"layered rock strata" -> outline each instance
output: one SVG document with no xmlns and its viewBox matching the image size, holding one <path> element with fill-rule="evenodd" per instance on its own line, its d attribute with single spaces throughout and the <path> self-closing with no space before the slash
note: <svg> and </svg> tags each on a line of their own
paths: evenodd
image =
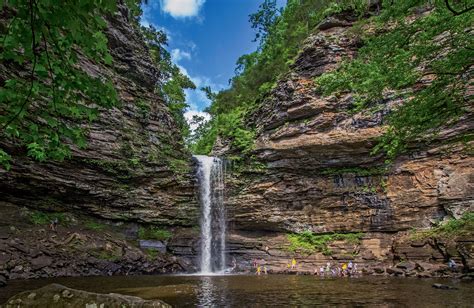
<svg viewBox="0 0 474 308">
<path fill-rule="evenodd" d="M 0 170 L 0 184 L 1 200 L 21 205 L 47 210 L 81 210 L 102 217 L 112 219 L 132 220 L 167 225 L 195 225 L 198 213 L 194 199 L 194 184 L 191 177 L 190 155 L 184 151 L 183 139 L 170 111 L 160 96 L 155 93 L 159 72 L 153 63 L 141 36 L 128 19 L 128 10 L 122 5 L 117 14 L 108 18 L 107 36 L 110 52 L 114 59 L 112 67 L 105 67 L 83 58 L 80 65 L 88 73 L 93 76 L 110 76 L 119 95 L 121 103 L 120 107 L 102 111 L 99 118 L 87 129 L 88 145 L 86 150 L 73 149 L 72 158 L 62 162 L 38 163 L 25 156 L 24 150 L 5 140 L 0 142 L 14 153 L 11 171 Z M 2 76 L 9 76 L 6 67 L 2 66 Z"/>
<path fill-rule="evenodd" d="M 377 263 L 394 264 L 404 257 L 419 261 L 445 262 L 451 257 L 468 268 L 473 256 L 473 238 L 465 238 L 449 246 L 457 247 L 442 255 L 432 244 L 414 244 L 406 238 L 401 243 L 399 238 L 409 230 L 426 228 L 451 217 L 459 218 L 462 214 L 474 211 L 474 159 L 472 155 L 473 141 L 459 141 L 461 136 L 471 136 L 474 128 L 471 109 L 454 125 L 441 131 L 430 145 L 418 144 L 410 145 L 409 154 L 401 156 L 387 167 L 381 154 L 371 155 L 372 150 L 385 129 L 384 120 L 393 108 L 404 102 L 388 91 L 385 98 L 379 102 L 375 112 L 352 112 L 353 100 L 351 92 L 329 97 L 321 97 L 313 78 L 335 69 L 343 60 L 355 57 L 361 41 L 351 28 L 351 18 L 334 16 L 341 22 L 323 23 L 317 32 L 308 38 L 291 71 L 277 86 L 254 114 L 251 123 L 257 127 L 256 154 L 261 162 L 265 164 L 265 169 L 245 171 L 227 180 L 229 188 L 227 205 L 232 229 L 230 253 L 248 267 L 254 258 L 266 260 L 268 267 L 283 270 L 293 254 L 284 247 L 289 244 L 285 234 L 307 230 L 317 233 L 339 233 L 362 232 L 365 236 L 356 248 L 347 249 L 340 243 L 334 242 L 334 255 L 312 254 L 297 254 L 303 267 L 314 268 L 326 263 L 352 260 L 376 267 Z"/>
<path fill-rule="evenodd" d="M 190 154 L 185 151 L 179 128 L 162 98 L 156 92 L 157 81 L 160 73 L 154 65 L 142 37 L 128 19 L 128 9 L 119 3 L 119 11 L 113 16 L 106 17 L 108 24 L 106 33 L 113 62 L 113 66 L 103 66 L 86 59 L 81 59 L 80 64 L 84 71 L 93 76 L 107 76 L 111 78 L 120 98 L 121 107 L 102 110 L 98 119 L 86 128 L 88 146 L 84 151 L 73 147 L 71 158 L 61 162 L 52 161 L 40 163 L 27 157 L 24 148 L 19 147 L 11 140 L 0 140 L 1 148 L 7 148 L 13 157 L 11 171 L 0 169 L 0 216 L 0 272 L 9 279 L 63 276 L 156 273 L 186 270 L 171 255 L 151 253 L 136 247 L 138 227 L 135 227 L 134 235 L 126 241 L 121 234 L 127 230 L 127 225 L 136 223 L 157 225 L 163 229 L 172 231 L 176 228 L 185 227 L 191 228 L 197 224 L 199 211 L 197 206 Z M 109 233 L 85 231 L 77 227 L 60 225 L 57 234 L 48 227 L 49 222 L 42 226 L 34 225 L 23 211 L 38 211 L 47 215 L 60 213 L 82 217 L 83 221 L 76 221 L 74 225 L 84 225 L 90 219 L 103 219 L 108 224 L 122 224 L 124 231 L 116 230 Z M 0 75 L 3 81 L 13 73 L 3 62 L 0 66 Z"/>
</svg>

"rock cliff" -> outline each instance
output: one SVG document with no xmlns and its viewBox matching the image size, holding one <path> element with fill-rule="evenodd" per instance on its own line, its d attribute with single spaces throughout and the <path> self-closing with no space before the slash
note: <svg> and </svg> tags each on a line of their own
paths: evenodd
<svg viewBox="0 0 474 308">
<path fill-rule="evenodd" d="M 182 270 L 169 256 L 144 251 L 134 247 L 139 228 L 136 223 L 144 225 L 152 224 L 166 230 L 172 227 L 191 227 L 197 224 L 199 210 L 194 195 L 194 185 L 190 155 L 184 148 L 183 139 L 170 111 L 160 96 L 154 92 L 160 72 L 154 65 L 142 37 L 128 19 L 128 9 L 121 4 L 116 15 L 107 18 L 108 25 L 106 32 L 110 52 L 113 57 L 113 65 L 106 67 L 85 59 L 81 59 L 80 66 L 90 75 L 111 77 L 119 95 L 121 107 L 101 111 L 100 117 L 91 126 L 87 127 L 88 147 L 84 150 L 73 148 L 72 158 L 61 162 L 36 162 L 27 157 L 24 149 L 7 140 L 0 140 L 2 147 L 8 148 L 13 155 L 11 171 L 0 170 L 0 214 L 1 218 L 0 255 L 0 273 L 10 278 L 33 278 L 51 276 L 125 274 L 137 272 L 145 273 Z M 46 218 L 59 214 L 73 217 L 64 221 L 60 221 L 57 232 L 50 230 L 48 221 L 35 222 L 33 217 L 44 214 Z M 10 72 L 2 62 L 0 66 L 0 76 L 9 76 Z M 119 224 L 124 227 L 109 229 L 100 227 Z M 108 232 L 92 232 L 87 226 L 88 222 L 91 227 Z"/>
<path fill-rule="evenodd" d="M 443 129 L 431 144 L 411 144 L 408 154 L 398 157 L 389 167 L 385 166 L 383 156 L 370 154 L 385 129 L 384 119 L 396 105 L 404 104 L 402 100 L 390 93 L 380 102 L 376 112 L 350 112 L 353 101 L 351 93 L 327 97 L 321 96 L 314 82 L 314 78 L 335 69 L 342 60 L 354 58 L 360 45 L 359 37 L 353 29 L 350 16 L 333 16 L 322 23 L 312 36 L 307 39 L 291 71 L 276 87 L 253 115 L 250 123 L 257 127 L 256 155 L 265 168 L 243 171 L 228 179 L 229 188 L 227 204 L 233 232 L 231 236 L 231 253 L 245 263 L 254 258 L 265 260 L 270 268 L 282 269 L 293 255 L 288 249 L 289 244 L 286 234 L 308 230 L 318 234 L 362 232 L 364 236 L 357 244 L 349 245 L 343 241 L 333 241 L 331 253 L 296 254 L 303 260 L 301 267 L 310 270 L 328 261 L 349 260 L 370 264 L 384 263 L 390 265 L 407 258 L 418 261 L 445 261 L 452 256 L 466 265 L 473 255 L 473 237 L 451 244 L 450 253 L 441 253 L 435 244 L 425 242 L 413 244 L 406 235 L 409 230 L 426 228 L 449 217 L 459 218 L 462 214 L 474 211 L 474 160 L 472 156 L 473 141 L 461 141 L 461 137 L 473 135 L 472 109 L 453 126 Z"/>
<path fill-rule="evenodd" d="M 119 94 L 122 106 L 101 112 L 100 118 L 87 128 L 88 134 L 88 146 L 86 150 L 73 149 L 72 159 L 61 162 L 36 163 L 24 155 L 24 150 L 2 140 L 2 145 L 9 147 L 16 154 L 10 172 L 0 171 L 0 190 L 2 194 L 1 200 L 38 209 L 51 210 L 69 210 L 74 209 L 88 212 L 97 216 L 112 219 L 132 220 L 169 225 L 194 225 L 196 220 L 196 204 L 194 200 L 194 185 L 191 177 L 190 154 L 185 152 L 182 138 L 168 108 L 160 97 L 154 91 L 159 74 L 151 59 L 142 38 L 128 20 L 128 11 L 122 6 L 115 16 L 108 18 L 107 34 L 110 52 L 114 60 L 112 67 L 104 67 L 83 59 L 81 65 L 85 71 L 94 76 L 111 76 Z"/>
</svg>

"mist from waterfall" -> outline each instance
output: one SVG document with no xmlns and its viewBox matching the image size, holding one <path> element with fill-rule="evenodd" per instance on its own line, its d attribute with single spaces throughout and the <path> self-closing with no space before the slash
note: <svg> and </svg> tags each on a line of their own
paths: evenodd
<svg viewBox="0 0 474 308">
<path fill-rule="evenodd" d="M 194 156 L 198 163 L 197 177 L 199 186 L 199 199 L 201 207 L 201 223 L 200 221 L 201 232 L 200 274 L 204 274 L 223 273 L 226 268 L 226 212 L 224 204 L 224 194 L 225 188 L 224 184 L 225 170 L 223 159 L 201 155 Z"/>
</svg>

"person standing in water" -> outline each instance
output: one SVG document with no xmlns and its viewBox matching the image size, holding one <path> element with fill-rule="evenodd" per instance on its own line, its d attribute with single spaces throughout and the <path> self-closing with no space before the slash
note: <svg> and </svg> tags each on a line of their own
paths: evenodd
<svg viewBox="0 0 474 308">
<path fill-rule="evenodd" d="M 327 262 L 325 272 L 326 270 L 326 275 L 329 276 L 331 271 L 331 266 L 329 262 Z"/>
<path fill-rule="evenodd" d="M 257 265 L 257 269 L 256 274 L 259 275 L 261 274 L 261 266 L 259 265 Z"/>
<path fill-rule="evenodd" d="M 348 266 L 347 263 L 343 263 L 341 268 L 342 270 L 342 276 L 346 276 L 347 274 L 347 270 Z"/>
</svg>

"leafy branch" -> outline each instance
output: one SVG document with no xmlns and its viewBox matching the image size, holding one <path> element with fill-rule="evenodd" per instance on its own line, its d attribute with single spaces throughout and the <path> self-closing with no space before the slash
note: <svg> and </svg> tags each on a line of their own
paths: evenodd
<svg viewBox="0 0 474 308">
<path fill-rule="evenodd" d="M 82 125 L 96 118 L 100 107 L 109 108 L 118 103 L 117 94 L 111 82 L 106 76 L 96 77 L 90 76 L 80 68 L 80 61 L 86 58 L 100 65 L 111 65 L 111 57 L 108 52 L 107 39 L 103 31 L 106 25 L 104 16 L 111 16 L 116 10 L 116 1 L 106 0 L 99 2 L 90 0 L 62 3 L 51 1 L 23 0 L 11 0 L 6 4 L 2 1 L 2 9 L 8 25 L 1 35 L 1 58 L 4 64 L 2 74 L 6 79 L 0 91 L 0 98 L 4 103 L 1 107 L 0 120 L 1 134 L 5 137 L 2 141 L 1 147 L 22 146 L 28 150 L 27 154 L 37 160 L 54 159 L 62 160 L 70 155 L 70 147 L 74 144 L 80 147 L 85 147 L 85 139 Z M 0 148 L 0 164 L 6 168 L 10 167 L 11 156 L 4 149 Z M 23 73 L 28 69 L 28 74 Z"/>
<path fill-rule="evenodd" d="M 454 16 L 458 16 L 468 12 L 474 9 L 474 6 L 468 7 L 461 11 L 457 11 L 450 5 L 449 0 L 445 0 L 445 4 L 448 10 L 452 12 Z"/>
</svg>

